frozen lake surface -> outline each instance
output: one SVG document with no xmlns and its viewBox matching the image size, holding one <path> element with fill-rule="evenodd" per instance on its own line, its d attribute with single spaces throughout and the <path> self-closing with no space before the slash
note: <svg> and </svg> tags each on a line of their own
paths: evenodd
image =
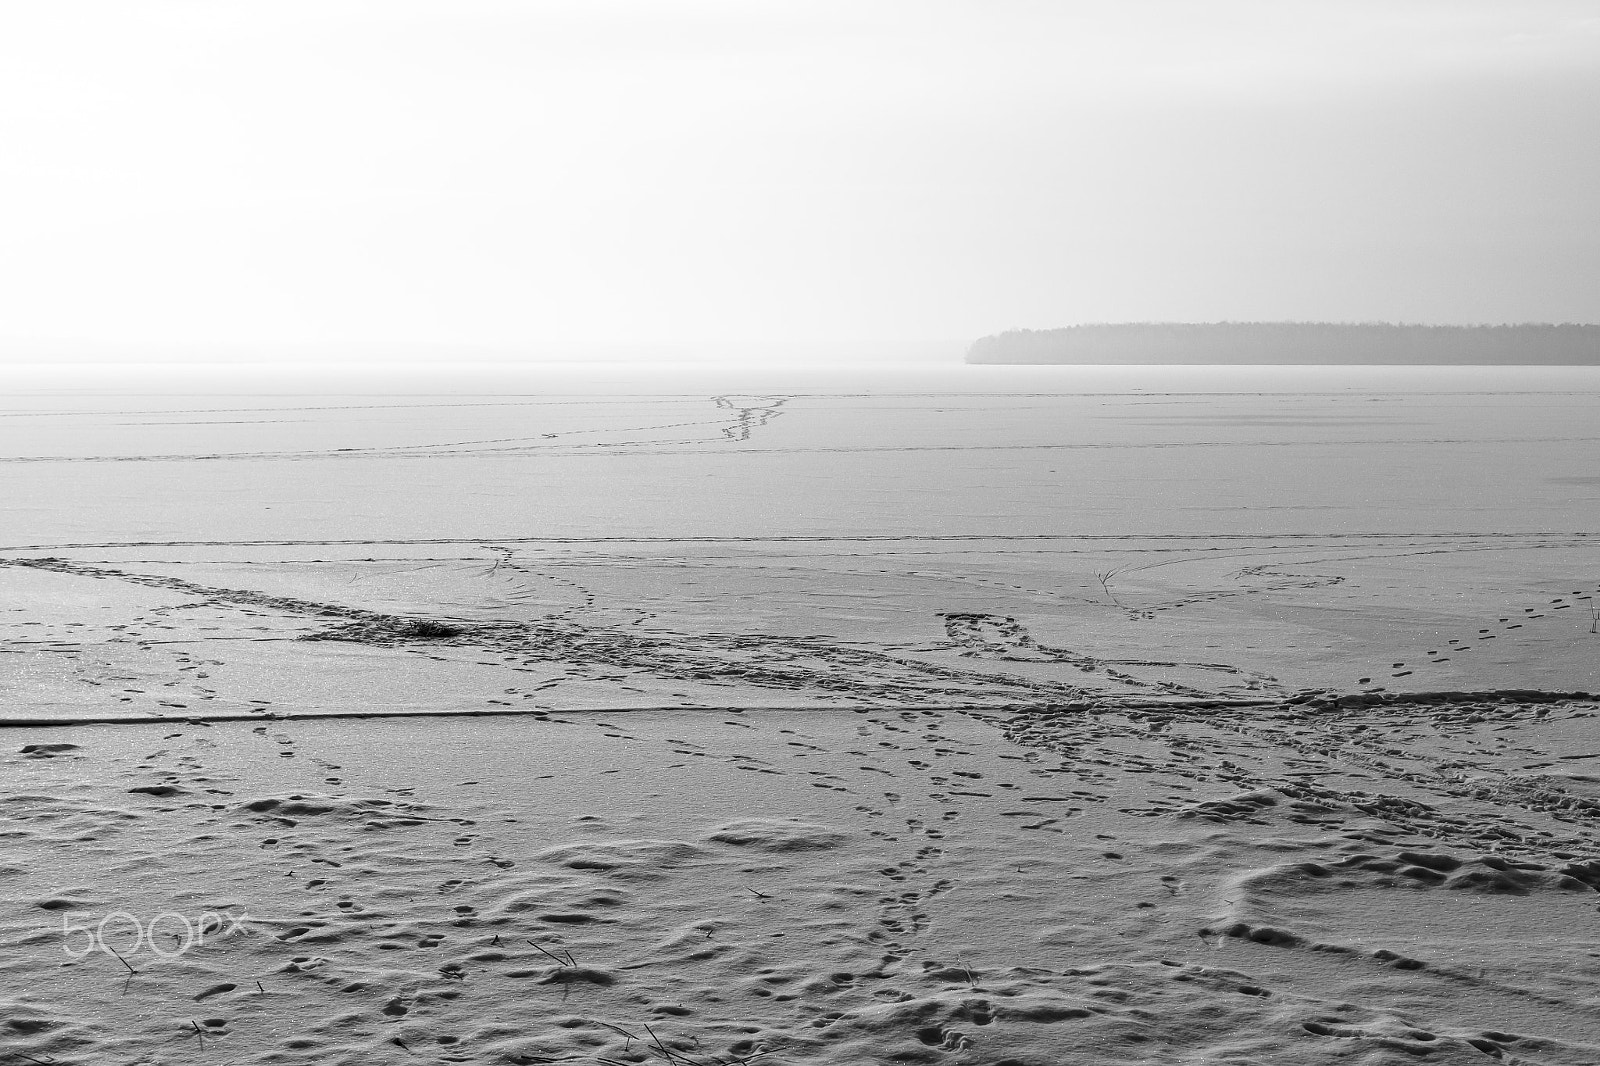
<svg viewBox="0 0 1600 1066">
<path fill-rule="evenodd" d="M 894 699 L 981 704 L 1096 698 L 1284 697 L 1300 692 L 1600 689 L 1590 607 L 1600 582 L 1591 557 L 1600 486 L 1600 373 L 1590 368 L 954 368 L 744 377 L 727 372 L 483 375 L 412 371 L 375 384 L 324 376 L 185 380 L 133 390 L 108 382 L 19 384 L 0 413 L 0 465 L 8 490 L 0 525 L 11 642 L 0 689 L 25 698 L 28 716 L 280 709 L 754 705 Z M 428 622 L 458 629 L 447 639 L 418 639 Z"/>
<path fill-rule="evenodd" d="M 360 381 L 335 375 L 200 382 L 174 372 L 169 393 L 158 385 L 49 388 L 16 381 L 0 411 L 0 453 L 9 492 L 0 535 L 12 546 L 67 541 L 652 536 L 656 538 L 964 534 L 1130 535 L 1247 533 L 1583 531 L 1595 517 L 1596 368 L 1026 368 L 974 367 L 779 376 L 726 373 L 484 376 L 413 373 Z"/>
<path fill-rule="evenodd" d="M 651 1038 L 686 1061 L 1044 1063 L 1505 1061 L 1571 1066 L 1600 1062 L 1593 899 L 1600 882 L 1600 634 L 1596 634 L 1597 373 L 1584 370 L 950 368 L 916 373 L 430 376 L 120 383 L 13 382 L 0 411 L 0 715 L 2 719 L 0 1052 L 39 1062 L 191 1061 L 194 1047 L 257 1063 L 491 1062 L 644 1061 Z M 125 926 L 248 913 L 253 931 L 156 959 Z M 104 951 L 63 958 L 63 930 L 117 917 L 130 971 Z"/>
</svg>

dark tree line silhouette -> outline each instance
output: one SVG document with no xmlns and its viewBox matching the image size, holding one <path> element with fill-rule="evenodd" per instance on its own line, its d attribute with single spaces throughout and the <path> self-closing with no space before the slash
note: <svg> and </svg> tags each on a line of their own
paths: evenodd
<svg viewBox="0 0 1600 1066">
<path fill-rule="evenodd" d="M 1533 324 L 1454 326 L 1372 323 L 1265 322 L 1093 324 L 1042 330 L 1016 329 L 985 337 L 970 346 L 966 362 L 988 364 L 1213 364 L 1524 365 L 1600 365 L 1600 324 Z"/>
</svg>

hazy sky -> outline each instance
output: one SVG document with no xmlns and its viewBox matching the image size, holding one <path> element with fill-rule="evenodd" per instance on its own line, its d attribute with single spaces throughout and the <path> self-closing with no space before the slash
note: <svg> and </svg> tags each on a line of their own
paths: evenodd
<svg viewBox="0 0 1600 1066">
<path fill-rule="evenodd" d="M 1466 322 L 1600 320 L 1600 0 L 1101 0 L 304 0 L 0 0 L 0 359 L 77 350 L 275 352 L 484 346 L 554 357 L 599 350 L 760 351 L 769 345 L 885 351 L 908 345 L 952 346 L 1006 327 L 1131 320 L 1307 319 Z"/>
</svg>

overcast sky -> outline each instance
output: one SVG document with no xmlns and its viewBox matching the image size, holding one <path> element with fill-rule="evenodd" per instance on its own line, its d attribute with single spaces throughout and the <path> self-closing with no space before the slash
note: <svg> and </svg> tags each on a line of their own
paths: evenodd
<svg viewBox="0 0 1600 1066">
<path fill-rule="evenodd" d="M 79 352 L 255 354 L 489 348 L 555 358 L 595 352 L 930 351 L 1008 327 L 1134 320 L 1304 319 L 1472 322 L 1600 320 L 1600 0 L 1101 0 L 256 0 L 0 0 L 0 359 Z"/>
</svg>

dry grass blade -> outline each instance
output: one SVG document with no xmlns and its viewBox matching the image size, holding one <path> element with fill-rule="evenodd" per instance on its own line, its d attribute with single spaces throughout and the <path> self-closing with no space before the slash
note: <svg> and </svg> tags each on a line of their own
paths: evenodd
<svg viewBox="0 0 1600 1066">
<path fill-rule="evenodd" d="M 707 1058 L 695 1058 L 667 1047 L 648 1024 L 643 1025 L 649 1036 L 649 1042 L 619 1026 L 601 1021 L 599 1024 L 625 1037 L 628 1042 L 624 1050 L 625 1054 L 631 1050 L 632 1042 L 636 1040 L 646 1044 L 646 1050 L 674 1066 L 747 1066 L 757 1060 L 773 1053 L 777 1049 L 766 1049 L 744 1056 L 731 1055 L 726 1058 L 714 1056 Z M 636 1064 L 605 1058 L 595 1060 L 607 1066 L 634 1066 Z"/>
<path fill-rule="evenodd" d="M 640 1038 L 618 1026 L 603 1022 L 598 1022 L 603 1026 L 616 1032 L 624 1036 L 628 1042 L 625 1046 L 625 1053 L 631 1050 L 631 1042 Z"/>
<path fill-rule="evenodd" d="M 566 959 L 554 954 L 545 949 L 537 943 L 529 939 L 527 942 L 562 967 L 576 967 L 575 961 L 571 955 L 570 951 L 565 951 Z"/>
<path fill-rule="evenodd" d="M 707 1063 L 702 1060 L 694 1058 L 681 1052 L 677 1052 L 667 1048 L 646 1022 L 643 1026 L 653 1042 L 654 1048 L 669 1064 L 687 1064 L 687 1066 L 717 1066 L 716 1063 Z"/>
</svg>

